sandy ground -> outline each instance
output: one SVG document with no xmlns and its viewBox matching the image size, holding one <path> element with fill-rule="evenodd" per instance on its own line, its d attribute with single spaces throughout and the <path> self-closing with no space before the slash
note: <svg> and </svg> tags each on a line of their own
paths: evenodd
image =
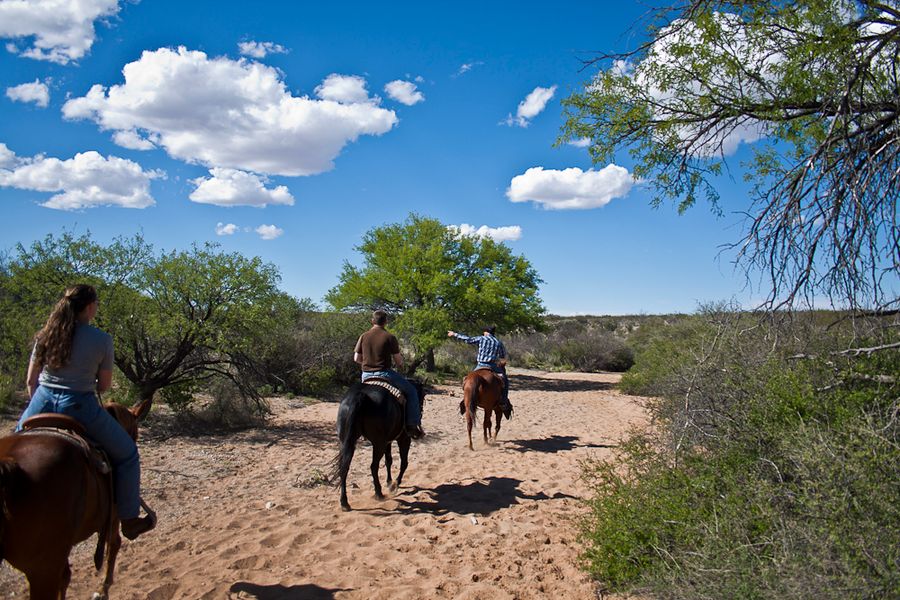
<svg viewBox="0 0 900 600">
<path fill-rule="evenodd" d="M 468 451 L 464 421 L 457 411 L 461 386 L 437 386 L 428 397 L 424 418 L 427 439 L 412 444 L 409 469 L 397 494 L 383 502 L 375 501 L 369 471 L 370 447 L 361 442 L 347 483 L 352 512 L 340 511 L 338 489 L 321 481 L 337 448 L 335 425 L 337 403 L 275 402 L 276 415 L 267 427 L 234 433 L 196 436 L 176 435 L 151 418 L 142 432 L 143 496 L 159 513 L 158 529 L 133 542 L 124 541 L 111 594 L 115 599 L 250 599 L 271 600 L 464 598 L 493 600 L 545 598 L 589 599 L 598 597 L 595 585 L 577 566 L 579 550 L 575 520 L 584 513 L 585 486 L 579 479 L 582 460 L 607 458 L 630 427 L 646 421 L 639 399 L 620 394 L 614 387 L 618 375 L 513 371 L 511 398 L 517 410 L 512 420 L 503 422 L 497 446 L 485 446 L 478 431 L 474 451 Z M 93 538 L 72 551 L 73 578 L 68 598 L 89 598 L 101 580 L 92 567 Z M 0 598 L 27 598 L 24 578 L 5 564 L 0 569 Z M 394 474 L 399 466 L 395 448 Z"/>
</svg>

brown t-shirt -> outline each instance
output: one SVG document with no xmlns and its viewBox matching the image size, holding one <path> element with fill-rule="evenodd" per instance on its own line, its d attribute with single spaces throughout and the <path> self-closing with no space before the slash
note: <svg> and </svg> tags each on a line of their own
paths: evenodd
<svg viewBox="0 0 900 600">
<path fill-rule="evenodd" d="M 399 343 L 396 337 L 381 327 L 375 326 L 360 336 L 354 351 L 362 356 L 362 371 L 382 371 L 391 369 L 392 363 L 392 355 L 400 352 Z"/>
</svg>

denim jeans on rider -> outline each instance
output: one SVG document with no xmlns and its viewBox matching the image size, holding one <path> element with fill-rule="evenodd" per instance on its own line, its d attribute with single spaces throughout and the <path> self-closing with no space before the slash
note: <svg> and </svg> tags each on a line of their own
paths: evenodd
<svg viewBox="0 0 900 600">
<path fill-rule="evenodd" d="M 384 371 L 366 371 L 362 372 L 361 381 L 364 382 L 369 378 L 376 377 L 387 379 L 402 391 L 406 397 L 407 401 L 406 417 L 407 425 L 421 425 L 421 409 L 419 400 L 416 389 L 407 379 L 397 372 L 393 370 L 386 370 Z"/>
<path fill-rule="evenodd" d="M 41 386 L 37 389 L 19 421 L 16 430 L 20 430 L 23 422 L 29 417 L 43 413 L 55 413 L 67 415 L 75 419 L 84 426 L 89 437 L 106 451 L 112 464 L 116 502 L 119 517 L 123 520 L 139 516 L 140 472 L 139 454 L 135 443 L 124 429 L 101 405 L 93 392 L 82 392 Z"/>
</svg>

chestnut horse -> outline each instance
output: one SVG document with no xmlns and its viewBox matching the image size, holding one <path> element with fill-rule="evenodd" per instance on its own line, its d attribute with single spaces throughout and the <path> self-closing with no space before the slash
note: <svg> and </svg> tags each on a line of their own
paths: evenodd
<svg viewBox="0 0 900 600">
<path fill-rule="evenodd" d="M 399 487 L 408 465 L 408 454 L 411 442 L 405 430 L 404 410 L 393 394 L 383 387 L 371 384 L 357 383 L 352 386 L 341 401 L 338 412 L 337 425 L 340 449 L 333 463 L 332 476 L 340 478 L 340 504 L 343 511 L 351 510 L 346 493 L 346 480 L 358 439 L 364 437 L 371 442 L 373 450 L 371 468 L 376 500 L 384 500 L 379 477 L 380 460 L 384 457 L 389 490 L 394 491 Z M 392 463 L 391 446 L 393 441 L 397 441 L 400 457 L 400 468 L 396 481 L 392 481 L 391 472 Z M 425 391 L 420 381 L 410 380 L 417 391 L 423 412 L 425 405 Z"/>
<path fill-rule="evenodd" d="M 98 537 L 94 560 L 96 569 L 100 571 L 106 551 L 106 572 L 101 588 L 94 598 L 107 599 L 116 559 L 121 544 L 118 515 L 113 504 L 111 473 L 103 474 L 78 439 L 54 429 L 33 429 L 0 438 L 0 558 L 26 575 L 31 600 L 64 600 L 71 577 L 69 558 L 72 547 L 97 532 Z M 151 401 L 147 400 L 130 409 L 118 404 L 105 404 L 106 408 L 136 441 L 137 422 L 149 412 Z M 78 422 L 62 415 L 40 414 L 27 421 L 73 422 L 75 431 L 80 428 Z"/>
<path fill-rule="evenodd" d="M 500 429 L 502 412 L 501 404 L 503 387 L 503 381 L 499 376 L 489 369 L 476 369 L 468 374 L 463 381 L 464 398 L 460 405 L 460 412 L 466 416 L 469 444 L 470 450 L 474 450 L 472 442 L 472 430 L 476 415 L 476 408 L 484 408 L 485 415 L 483 423 L 483 431 L 485 444 L 495 443 Z M 490 437 L 491 419 L 492 411 L 496 418 L 496 426 L 493 437 Z"/>
</svg>

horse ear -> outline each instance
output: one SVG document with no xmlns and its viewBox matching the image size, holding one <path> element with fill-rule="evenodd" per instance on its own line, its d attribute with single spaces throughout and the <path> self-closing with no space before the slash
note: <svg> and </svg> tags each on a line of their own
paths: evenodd
<svg viewBox="0 0 900 600">
<path fill-rule="evenodd" d="M 130 409 L 132 413 L 138 421 L 142 420 L 149 413 L 152 406 L 152 398 L 143 401 L 138 404 Z"/>
</svg>

